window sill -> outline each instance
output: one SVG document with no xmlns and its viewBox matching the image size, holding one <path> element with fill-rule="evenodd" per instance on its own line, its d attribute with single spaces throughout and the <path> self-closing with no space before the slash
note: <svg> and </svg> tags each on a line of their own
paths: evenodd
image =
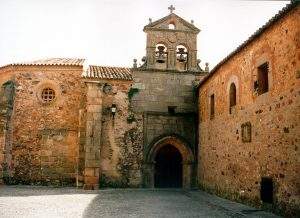
<svg viewBox="0 0 300 218">
<path fill-rule="evenodd" d="M 269 96 L 270 91 L 269 91 L 267 92 L 266 92 L 262 94 L 258 95 L 256 92 L 254 95 L 254 101 L 256 101 L 261 102 L 266 100 L 270 95 Z"/>
</svg>

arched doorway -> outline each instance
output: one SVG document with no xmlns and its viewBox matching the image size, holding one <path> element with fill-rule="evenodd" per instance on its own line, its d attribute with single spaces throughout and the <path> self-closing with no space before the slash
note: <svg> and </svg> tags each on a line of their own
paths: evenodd
<svg viewBox="0 0 300 218">
<path fill-rule="evenodd" d="M 155 160 L 155 171 L 154 186 L 157 188 L 181 188 L 182 186 L 182 157 L 180 153 L 177 148 L 173 146 L 168 144 L 159 149 L 159 150 L 156 155 Z"/>
<path fill-rule="evenodd" d="M 150 188 L 159 187 L 175 187 L 190 188 L 191 186 L 192 178 L 194 174 L 194 156 L 186 140 L 179 136 L 175 135 L 170 135 L 168 136 L 162 136 L 155 139 L 153 141 L 150 145 L 150 148 L 147 152 L 145 156 L 146 158 L 143 167 L 143 179 L 144 187 Z M 174 174 L 170 174 L 168 175 L 173 176 L 173 183 L 169 182 L 169 180 L 164 177 L 160 178 L 162 180 L 160 181 L 157 176 L 166 174 L 167 169 L 164 169 L 164 165 L 169 164 L 170 161 L 174 163 L 173 168 L 178 168 L 175 171 L 179 174 L 175 174 L 173 170 L 171 170 Z M 165 168 L 172 169 L 172 166 L 165 166 Z"/>
</svg>

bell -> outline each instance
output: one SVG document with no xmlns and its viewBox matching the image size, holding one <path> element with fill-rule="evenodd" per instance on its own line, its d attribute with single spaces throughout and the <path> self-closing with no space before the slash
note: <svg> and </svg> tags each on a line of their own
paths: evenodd
<svg viewBox="0 0 300 218">
<path fill-rule="evenodd" d="M 158 63 L 165 63 L 165 58 L 163 54 L 159 53 L 157 60 Z"/>
<path fill-rule="evenodd" d="M 184 48 L 178 48 L 178 50 L 177 54 L 180 54 L 178 60 L 180 62 L 185 62 L 186 60 L 186 58 L 184 54 L 186 54 L 186 51 L 185 53 Z"/>
<path fill-rule="evenodd" d="M 180 54 L 179 58 L 178 59 L 179 62 L 183 62 L 186 61 L 186 60 L 183 54 Z"/>
<path fill-rule="evenodd" d="M 158 46 L 158 53 L 157 62 L 160 63 L 165 63 L 165 59 L 164 52 L 165 47 L 163 46 Z"/>
</svg>

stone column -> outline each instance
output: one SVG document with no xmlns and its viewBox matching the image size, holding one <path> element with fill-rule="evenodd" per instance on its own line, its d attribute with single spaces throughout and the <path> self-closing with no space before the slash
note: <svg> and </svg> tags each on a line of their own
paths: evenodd
<svg viewBox="0 0 300 218">
<path fill-rule="evenodd" d="M 98 189 L 99 186 L 100 162 L 101 134 L 102 116 L 102 85 L 98 82 L 90 81 L 92 82 L 86 82 L 87 88 L 87 108 L 86 115 L 87 119 L 86 124 L 86 132 L 85 153 L 84 176 L 84 189 Z"/>
<path fill-rule="evenodd" d="M 190 189 L 191 187 L 191 183 L 192 167 L 192 163 L 190 162 L 184 162 L 182 163 L 183 167 L 183 183 L 182 185 L 184 189 Z"/>
<path fill-rule="evenodd" d="M 170 70 L 175 70 L 176 60 L 176 50 L 173 48 L 169 48 L 168 51 L 168 58 L 167 69 Z"/>
<path fill-rule="evenodd" d="M 146 162 L 148 163 L 144 163 L 143 171 L 144 183 L 145 188 L 154 188 L 154 162 Z"/>
<path fill-rule="evenodd" d="M 147 56 L 146 54 L 147 58 L 147 68 L 150 69 L 154 67 L 155 61 L 155 47 L 148 47 L 146 48 Z"/>
<path fill-rule="evenodd" d="M 15 95 L 15 83 L 12 81 L 8 81 L 2 85 L 0 92 L 0 184 L 4 182 L 3 179 L 9 179 L 13 176 L 12 153 L 11 154 L 12 148 L 12 126 L 11 119 L 12 121 L 14 103 Z"/>
<path fill-rule="evenodd" d="M 193 71 L 197 70 L 197 50 L 191 50 L 189 54 L 188 61 L 188 65 L 187 69 Z"/>
</svg>

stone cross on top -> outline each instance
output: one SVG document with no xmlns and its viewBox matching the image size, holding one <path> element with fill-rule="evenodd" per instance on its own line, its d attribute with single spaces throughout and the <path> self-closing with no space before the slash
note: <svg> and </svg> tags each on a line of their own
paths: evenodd
<svg viewBox="0 0 300 218">
<path fill-rule="evenodd" d="M 169 6 L 168 8 L 170 11 L 170 13 L 174 13 L 172 12 L 176 9 L 175 8 L 173 5 Z"/>
</svg>

